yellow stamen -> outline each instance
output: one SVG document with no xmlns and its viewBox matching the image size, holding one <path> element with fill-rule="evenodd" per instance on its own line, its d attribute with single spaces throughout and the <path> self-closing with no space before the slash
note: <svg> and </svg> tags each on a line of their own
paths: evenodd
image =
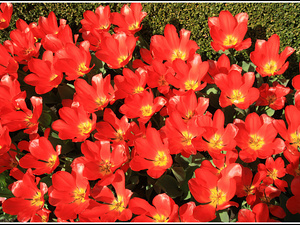
<svg viewBox="0 0 300 225">
<path fill-rule="evenodd" d="M 218 205 L 222 205 L 225 201 L 226 203 L 226 194 L 222 192 L 223 191 L 217 189 L 217 187 L 216 187 L 212 189 L 210 189 L 211 194 L 210 196 L 211 202 L 209 204 L 214 206 L 215 208 Z"/>
<path fill-rule="evenodd" d="M 270 74 L 274 75 L 275 72 L 278 71 L 277 68 L 277 63 L 275 61 L 271 60 L 271 61 L 267 63 L 264 67 L 264 71 L 268 74 Z"/>
<path fill-rule="evenodd" d="M 223 40 L 223 45 L 225 46 L 229 46 L 236 45 L 238 41 L 239 40 L 235 37 L 231 35 L 227 35 L 224 41 Z"/>
<path fill-rule="evenodd" d="M 52 155 L 48 160 L 47 166 L 52 168 L 54 166 L 57 159 L 57 156 L 56 155 Z"/>
<path fill-rule="evenodd" d="M 140 86 L 139 86 L 135 88 L 134 87 L 133 94 L 137 94 L 143 92 L 144 90 L 144 88 Z"/>
<path fill-rule="evenodd" d="M 169 219 L 167 219 L 169 218 L 164 215 L 161 215 L 157 214 L 153 216 L 153 219 L 157 222 L 168 222 Z"/>
<path fill-rule="evenodd" d="M 230 100 L 233 104 L 237 104 L 243 102 L 244 102 L 245 98 L 245 96 L 240 92 L 241 91 L 237 89 L 232 91 L 232 95 L 230 96 Z"/>
<path fill-rule="evenodd" d="M 86 201 L 85 197 L 86 193 L 86 190 L 82 188 L 78 188 L 73 191 L 74 196 L 73 194 L 74 202 L 75 202 L 79 204 L 84 202 Z"/>
<path fill-rule="evenodd" d="M 84 62 L 80 64 L 77 70 L 79 75 L 84 75 L 88 70 L 88 69 L 85 64 Z"/>
<path fill-rule="evenodd" d="M 116 133 L 115 134 L 116 138 L 115 141 L 120 142 L 118 141 L 123 141 L 124 139 L 123 135 L 124 135 L 126 134 L 122 131 L 124 130 L 118 129 Z"/>
<path fill-rule="evenodd" d="M 268 171 L 267 174 L 267 176 L 274 180 L 278 179 L 277 176 L 277 174 L 278 170 L 274 169 L 272 171 Z"/>
<path fill-rule="evenodd" d="M 25 50 L 24 49 L 24 54 L 27 55 L 28 55 L 33 51 L 35 50 L 33 48 L 29 48 Z"/>
<path fill-rule="evenodd" d="M 52 81 L 59 76 L 57 74 L 53 74 L 52 76 L 51 74 L 50 81 Z"/>
<path fill-rule="evenodd" d="M 38 191 L 33 197 L 31 201 L 31 205 L 41 207 L 39 208 L 43 207 L 44 203 L 43 198 L 42 200 L 41 192 Z"/>
<path fill-rule="evenodd" d="M 110 210 L 112 211 L 113 210 L 119 211 L 120 213 L 125 209 L 124 204 L 123 198 L 122 196 L 118 196 L 117 201 L 115 198 L 113 201 L 110 206 Z"/>
<path fill-rule="evenodd" d="M 249 143 L 249 147 L 254 150 L 258 150 L 262 148 L 265 143 L 264 144 L 264 139 L 260 137 L 255 134 L 251 134 L 253 135 L 250 135 Z"/>
<path fill-rule="evenodd" d="M 99 168 L 101 173 L 104 175 L 111 174 L 112 172 L 111 167 L 113 167 L 113 165 L 109 160 L 105 160 L 105 161 L 100 162 Z"/>
<path fill-rule="evenodd" d="M 122 56 L 121 55 L 118 59 L 119 64 L 120 64 L 128 58 L 128 56 L 126 55 Z"/>
<path fill-rule="evenodd" d="M 190 90 L 193 89 L 194 90 L 199 87 L 198 81 L 193 80 L 189 80 L 184 83 L 185 84 L 185 88 L 186 90 Z"/>
<path fill-rule="evenodd" d="M 171 55 L 171 60 L 174 61 L 175 59 L 179 59 L 186 60 L 186 53 L 181 51 L 182 50 L 176 49 L 173 51 L 172 57 Z"/>
<path fill-rule="evenodd" d="M 108 100 L 106 97 L 100 97 L 102 98 L 98 97 L 95 101 L 98 106 L 99 107 L 100 107 L 106 104 Z"/>
<path fill-rule="evenodd" d="M 142 106 L 140 110 L 141 110 L 142 114 L 144 117 L 151 116 L 153 112 L 152 107 L 153 106 L 147 105 L 146 106 Z"/>
<path fill-rule="evenodd" d="M 90 133 L 92 129 L 92 125 L 90 121 L 86 121 L 86 122 L 81 123 L 78 125 L 79 133 L 82 135 L 86 135 Z"/>
<path fill-rule="evenodd" d="M 253 194 L 255 189 L 255 188 L 252 184 L 251 186 L 249 185 L 245 186 L 244 185 L 243 189 L 247 195 Z"/>
<path fill-rule="evenodd" d="M 154 166 L 166 166 L 168 162 L 167 157 L 164 151 L 158 151 L 153 163 L 154 163 Z"/>
<path fill-rule="evenodd" d="M 129 30 L 134 30 L 139 28 L 139 22 L 138 21 L 128 27 Z"/>
<path fill-rule="evenodd" d="M 296 130 L 295 132 L 291 134 L 291 145 L 295 147 L 295 148 L 299 148 L 300 146 L 300 136 L 298 132 Z"/>
<path fill-rule="evenodd" d="M 210 140 L 208 145 L 213 149 L 222 149 L 223 147 L 223 142 L 220 135 L 218 134 L 214 134 L 214 135 Z"/>
<path fill-rule="evenodd" d="M 191 145 L 192 143 L 192 139 L 195 137 L 190 133 L 187 132 L 189 131 L 185 131 L 181 132 L 181 133 L 183 137 L 182 138 L 182 145 L 187 146 Z"/>
</svg>

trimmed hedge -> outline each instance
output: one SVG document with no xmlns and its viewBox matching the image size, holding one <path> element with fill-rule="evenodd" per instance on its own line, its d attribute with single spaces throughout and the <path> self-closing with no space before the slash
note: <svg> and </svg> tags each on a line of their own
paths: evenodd
<svg viewBox="0 0 300 225">
<path fill-rule="evenodd" d="M 289 68 L 285 74 L 290 74 L 295 75 L 299 73 L 300 49 L 300 3 L 142 3 L 144 11 L 148 13 L 147 17 L 143 21 L 143 29 L 137 34 L 141 36 L 149 43 L 151 36 L 157 34 L 162 34 L 166 24 L 170 23 L 176 26 L 178 31 L 183 28 L 191 31 L 191 39 L 196 41 L 200 48 L 198 52 L 201 56 L 203 60 L 212 59 L 216 59 L 218 53 L 214 52 L 210 45 L 211 39 L 207 23 L 208 17 L 218 16 L 221 10 L 228 10 L 234 15 L 241 12 L 247 12 L 249 16 L 248 31 L 245 38 L 251 37 L 252 41 L 252 46 L 248 49 L 237 53 L 237 57 L 241 57 L 241 59 L 249 60 L 249 53 L 254 50 L 254 46 L 256 39 L 267 39 L 274 33 L 278 34 L 280 38 L 280 48 L 281 52 L 286 46 L 292 46 L 296 51 L 287 59 L 290 63 Z M 38 22 L 39 16 L 47 16 L 52 11 L 54 11 L 58 19 L 66 19 L 68 24 L 70 25 L 74 33 L 78 33 L 81 27 L 80 20 L 83 19 L 83 14 L 86 10 L 90 10 L 94 11 L 99 5 L 108 5 L 108 3 L 13 3 L 14 9 L 11 23 L 9 27 L 1 32 L 0 37 L 1 44 L 9 38 L 9 32 L 16 28 L 15 23 L 18 18 L 24 19 L 27 23 L 34 22 Z M 109 3 L 112 12 L 120 12 L 121 7 L 126 3 Z"/>
</svg>

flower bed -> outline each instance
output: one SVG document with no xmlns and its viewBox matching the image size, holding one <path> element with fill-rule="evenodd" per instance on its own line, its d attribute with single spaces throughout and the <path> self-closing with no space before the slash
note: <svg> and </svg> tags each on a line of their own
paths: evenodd
<svg viewBox="0 0 300 225">
<path fill-rule="evenodd" d="M 280 37 L 275 33 L 267 40 L 245 38 L 249 16 L 244 12 L 233 15 L 227 10 L 221 11 L 218 17 L 208 17 L 208 26 L 212 40 L 211 47 L 219 54 L 219 58 L 203 61 L 198 53 L 199 47 L 195 41 L 190 39 L 191 32 L 185 29 L 178 31 L 172 23 L 165 26 L 163 35 L 152 35 L 150 45 L 139 35 L 143 19 L 147 16 L 140 3 L 125 4 L 119 12 L 111 12 L 110 7 L 99 6 L 95 11 L 84 11 L 79 34 L 74 34 L 66 20 L 60 19 L 58 24 L 55 12 L 29 24 L 20 18 L 16 23 L 16 28 L 10 32 L 10 40 L 6 40 L 0 47 L 1 56 L 0 71 L 0 194 L 4 220 L 40 222 L 113 222 L 117 221 L 148 222 L 206 222 L 210 221 L 235 222 L 256 222 L 299 221 L 300 205 L 299 178 L 300 138 L 300 75 L 284 76 L 289 65 L 288 58 L 296 50 L 287 46 L 280 54 Z M 13 4 L 1 3 L 0 28 L 6 30 L 13 12 Z M 251 45 L 255 45 L 248 62 L 235 59 L 235 52 L 249 49 Z M 80 34 L 84 41 L 77 42 Z"/>
</svg>

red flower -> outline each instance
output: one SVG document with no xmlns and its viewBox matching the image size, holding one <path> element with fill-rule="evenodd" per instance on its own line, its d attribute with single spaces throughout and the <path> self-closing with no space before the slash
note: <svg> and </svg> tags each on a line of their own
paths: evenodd
<svg viewBox="0 0 300 225">
<path fill-rule="evenodd" d="M 95 129 L 97 116 L 92 112 L 92 119 L 90 119 L 90 114 L 84 110 L 83 106 L 79 105 L 74 102 L 71 107 L 63 107 L 59 110 L 59 114 L 61 119 L 57 120 L 52 123 L 52 128 L 60 133 L 58 135 L 61 140 L 72 139 L 73 142 L 81 142 L 85 140 L 89 137 L 91 132 Z"/>
<path fill-rule="evenodd" d="M 123 71 L 123 75 L 116 75 L 114 78 L 116 99 L 121 99 L 125 98 L 129 95 L 137 94 L 143 92 L 146 85 L 147 77 L 147 71 L 141 68 L 138 68 L 134 73 L 131 69 L 124 68 Z"/>
<path fill-rule="evenodd" d="M 12 144 L 9 151 L 1 155 L 0 162 L 0 173 L 4 172 L 6 170 L 10 170 L 9 176 L 10 176 L 16 179 L 17 180 L 21 180 L 24 175 L 24 173 L 18 168 L 19 162 L 18 164 L 18 160 L 16 157 L 17 154 L 15 145 Z"/>
<path fill-rule="evenodd" d="M 248 209 L 240 209 L 238 213 L 238 221 L 236 222 L 275 222 L 274 220 L 270 219 L 269 214 L 269 210 L 267 204 L 263 203 L 258 203 L 253 207 L 252 211 Z"/>
<path fill-rule="evenodd" d="M 111 20 L 112 24 L 119 26 L 115 28 L 114 27 L 114 32 L 118 33 L 120 32 L 124 32 L 129 35 L 131 34 L 134 35 L 134 34 L 142 29 L 142 25 L 141 24 L 142 20 L 146 17 L 147 13 L 142 11 L 142 7 L 141 3 L 131 3 L 130 8 L 126 3 L 121 9 L 121 14 L 116 12 L 112 13 L 111 16 Z"/>
<path fill-rule="evenodd" d="M 167 82 L 174 86 L 175 87 L 185 91 L 191 90 L 198 91 L 203 89 L 206 85 L 206 83 L 201 83 L 202 80 L 206 73 L 207 73 L 209 66 L 208 62 L 202 62 L 201 57 L 199 54 L 195 54 L 193 58 L 186 63 L 183 60 L 179 59 L 174 60 L 172 66 L 175 72 L 175 76 L 171 75 L 173 74 L 168 74 L 166 78 Z"/>
<path fill-rule="evenodd" d="M 167 169 L 171 167 L 173 161 L 171 156 L 169 152 L 168 146 L 164 143 L 163 143 L 160 135 L 158 131 L 154 128 L 148 127 L 146 131 L 146 138 L 139 138 L 135 140 L 135 153 L 130 163 L 131 170 L 138 171 L 147 169 L 147 174 L 151 177 L 156 179 L 160 177 Z"/>
<path fill-rule="evenodd" d="M 168 143 L 170 151 L 170 154 L 176 154 L 180 153 L 187 158 L 191 155 L 195 155 L 197 152 L 197 148 L 193 144 L 192 140 L 196 137 L 202 135 L 205 130 L 197 125 L 195 118 L 185 122 L 177 111 L 174 111 L 166 121 L 165 126 L 161 128 L 165 138 L 167 138 Z"/>
<path fill-rule="evenodd" d="M 120 167 L 126 162 L 127 158 L 124 147 L 121 145 L 115 146 L 111 152 L 111 147 L 109 141 L 100 141 L 92 142 L 87 140 L 81 144 L 81 151 L 84 157 L 79 157 L 73 160 L 71 166 L 74 167 L 79 163 L 84 164 L 83 175 L 85 177 L 89 180 L 103 179 L 105 177 L 112 174 L 116 170 Z"/>
<path fill-rule="evenodd" d="M 2 116 L 1 118 L 2 124 L 7 126 L 10 132 L 17 131 L 23 129 L 27 129 L 23 132 L 29 134 L 37 133 L 38 129 L 38 124 L 39 124 L 38 120 L 41 115 L 43 106 L 42 99 L 42 97 L 38 97 L 32 96 L 30 99 L 33 109 L 32 111 L 27 108 L 25 101 L 23 98 L 15 100 L 18 102 L 18 103 L 22 111 L 13 111 Z"/>
<path fill-rule="evenodd" d="M 101 45 L 100 50 L 98 50 L 95 54 L 97 58 L 106 63 L 109 67 L 113 69 L 117 69 L 123 67 L 128 64 L 132 57 L 133 52 L 136 45 L 137 38 L 133 36 L 128 36 L 123 32 L 115 34 L 111 35 L 109 35 L 103 39 Z"/>
<path fill-rule="evenodd" d="M 129 204 L 129 208 L 131 209 L 134 214 L 139 215 L 133 219 L 132 222 L 179 222 L 178 213 L 178 205 L 174 202 L 175 201 L 166 194 L 164 192 L 163 194 L 159 194 L 154 197 L 152 202 L 153 206 L 149 204 L 146 200 L 136 197 L 131 200 Z"/>
<path fill-rule="evenodd" d="M 10 3 L 1 3 L 0 10 L 1 8 L 0 17 L 0 30 L 7 28 L 9 26 L 11 18 L 13 11 L 13 5 Z"/>
<path fill-rule="evenodd" d="M 160 35 L 155 35 L 151 37 L 150 49 L 155 59 L 164 60 L 171 62 L 176 59 L 180 59 L 185 61 L 193 57 L 196 51 L 200 48 L 195 41 L 189 40 L 191 32 L 187 30 L 183 29 L 180 30 L 180 39 L 178 36 L 175 26 L 171 24 L 166 24 L 164 31 L 164 36 Z"/>
<path fill-rule="evenodd" d="M 9 151 L 11 144 L 11 139 L 9 134 L 9 130 L 6 126 L 2 126 L 0 120 L 0 156 L 2 156 L 4 154 Z"/>
<path fill-rule="evenodd" d="M 88 41 L 83 41 L 82 43 L 81 41 L 79 48 L 74 44 L 70 43 L 67 43 L 63 49 L 58 50 L 55 54 L 55 55 L 58 59 L 56 63 L 55 64 L 55 69 L 65 72 L 67 81 L 68 80 L 75 80 L 79 77 L 83 76 L 85 74 L 89 73 L 90 71 L 93 67 L 89 68 L 90 63 L 91 59 L 91 55 L 89 51 L 89 47 L 90 45 Z"/>
<path fill-rule="evenodd" d="M 193 90 L 189 90 L 181 95 L 176 95 L 170 98 L 168 102 L 167 109 L 168 115 L 171 115 L 173 111 L 177 111 L 186 122 L 194 117 L 201 116 L 205 113 L 209 105 L 209 98 L 199 97 L 197 102 L 197 97 L 194 91 Z"/>
<path fill-rule="evenodd" d="M 207 73 L 203 78 L 202 80 L 205 82 L 212 84 L 214 83 L 214 77 L 218 74 L 220 73 L 227 74 L 232 70 L 236 70 L 240 72 L 241 73 L 243 68 L 235 64 L 231 65 L 230 66 L 230 61 L 226 54 L 222 54 L 217 61 L 212 60 L 208 60 L 209 66 L 208 72 Z"/>
<path fill-rule="evenodd" d="M 278 205 L 274 205 L 272 202 L 272 199 L 280 196 L 281 192 L 280 190 L 273 186 L 266 186 L 268 187 L 261 186 L 261 190 L 257 191 L 256 193 L 257 197 L 256 198 L 256 203 L 255 201 L 254 206 L 257 204 L 261 203 L 261 202 L 266 204 L 268 207 L 271 214 L 281 219 L 283 219 L 286 215 L 286 214 L 282 207 Z"/>
<path fill-rule="evenodd" d="M 37 188 L 40 178 L 35 179 L 34 175 L 32 173 L 31 169 L 28 169 L 24 176 L 22 180 L 19 180 L 13 183 L 12 188 L 12 192 L 15 197 L 5 200 L 2 206 L 5 213 L 13 215 L 18 215 L 17 219 L 20 222 L 27 222 L 30 218 L 34 216 L 37 211 L 43 208 L 44 204 L 44 194 L 48 191 L 47 184 L 40 182 L 40 189 Z"/>
<path fill-rule="evenodd" d="M 235 119 L 234 124 L 239 128 L 238 133 L 235 139 L 237 143 L 237 146 L 241 148 L 239 156 L 244 162 L 249 163 L 254 161 L 258 158 L 265 159 L 269 157 L 274 154 L 279 154 L 284 150 L 285 146 L 283 140 L 279 138 L 276 138 L 277 132 L 275 128 L 272 123 L 272 119 L 265 114 L 258 116 L 255 112 L 247 115 L 245 122 L 239 119 Z"/>
<path fill-rule="evenodd" d="M 286 100 L 285 95 L 289 94 L 291 89 L 282 85 L 281 85 L 277 82 L 273 82 L 273 87 L 268 87 L 270 86 L 266 83 L 264 83 L 259 87 L 260 95 L 260 96 L 256 102 L 256 106 L 267 106 L 267 105 L 271 108 L 275 110 L 279 110 L 283 108 L 285 104 Z"/>
<path fill-rule="evenodd" d="M 129 124 L 128 119 L 125 115 L 120 119 L 118 119 L 112 110 L 108 108 L 107 107 L 104 111 L 103 117 L 103 121 L 98 122 L 96 125 L 97 132 L 94 136 L 96 139 L 101 140 L 108 140 L 114 143 L 115 144 L 122 144 L 126 143 L 123 141 L 128 141 L 130 131 L 130 127 L 132 127 L 134 123 L 135 122 L 130 123 Z"/>
<path fill-rule="evenodd" d="M 94 203 L 94 207 L 86 209 L 81 215 L 86 218 L 96 218 L 100 217 L 102 222 L 114 222 L 117 220 L 123 221 L 127 221 L 132 218 L 132 213 L 128 206 L 131 196 L 134 193 L 128 189 L 125 189 L 125 173 L 121 170 L 117 170 L 115 174 L 105 179 L 98 182 L 94 187 L 91 193 L 92 197 L 96 200 L 103 203 Z M 107 186 L 111 184 L 115 190 L 115 195 Z"/>
<path fill-rule="evenodd" d="M 38 31 L 41 36 L 37 37 L 42 39 L 48 34 L 50 34 L 57 35 L 61 28 L 66 25 L 66 20 L 62 19 L 60 21 L 60 27 L 58 27 L 57 20 L 55 13 L 52 11 L 48 14 L 48 18 L 44 17 L 45 16 L 40 16 L 39 19 L 37 29 L 40 31 Z"/>
<path fill-rule="evenodd" d="M 31 219 L 30 222 L 48 222 L 49 218 L 49 213 L 50 215 L 51 211 L 45 208 L 41 208 L 43 209 L 38 210 L 35 214 Z"/>
<path fill-rule="evenodd" d="M 8 74 L 11 76 L 12 76 L 17 79 L 18 78 L 18 74 L 17 71 L 19 68 L 19 66 L 16 60 L 10 55 L 5 47 L 1 44 L 0 45 L 0 78 Z"/>
<path fill-rule="evenodd" d="M 224 128 L 225 118 L 224 113 L 219 109 L 215 112 L 213 120 L 210 116 L 205 115 L 197 117 L 197 122 L 198 126 L 205 129 L 205 131 L 202 136 L 195 138 L 192 142 L 198 151 L 207 151 L 214 158 L 218 159 L 222 158 L 223 153 L 222 155 L 221 151 L 230 151 L 235 148 L 237 142 L 233 139 L 237 136 L 238 129 L 235 125 L 231 123 L 227 124 L 226 128 Z"/>
<path fill-rule="evenodd" d="M 263 179 L 263 183 L 267 185 L 269 185 L 274 183 L 275 186 L 283 192 L 286 192 L 285 187 L 288 187 L 288 185 L 286 181 L 284 180 L 278 179 L 284 177 L 286 173 L 284 162 L 282 158 L 280 157 L 279 157 L 274 161 L 275 160 L 271 157 L 268 157 L 266 160 L 265 165 L 261 163 L 257 165 L 258 173 L 262 173 L 266 175 L 267 176 Z"/>
<path fill-rule="evenodd" d="M 13 55 L 17 55 L 14 58 L 18 63 L 27 65 L 28 61 L 32 58 L 36 58 L 39 56 L 39 52 L 41 45 L 41 43 L 37 43 L 31 30 L 22 31 L 18 29 L 17 29 L 10 31 L 10 37 L 11 41 L 9 40 L 5 41 L 4 44 L 6 46 L 12 45 L 13 47 Z"/>
<path fill-rule="evenodd" d="M 87 112 L 92 113 L 99 110 L 103 110 L 108 104 L 110 102 L 114 101 L 115 93 L 114 95 L 114 90 L 110 83 L 111 79 L 110 75 L 107 75 L 104 79 L 101 72 L 100 74 L 94 75 L 92 78 L 92 85 L 90 85 L 83 79 L 76 79 L 74 83 L 75 88 L 76 92 L 74 95 L 74 101 L 76 101 L 80 103 L 84 108 Z"/>
<path fill-rule="evenodd" d="M 246 40 L 243 40 L 245 35 L 247 31 L 248 15 L 247 13 L 240 13 L 234 16 L 230 12 L 226 10 L 220 12 L 219 17 L 208 17 L 208 25 L 210 30 L 210 34 L 213 40 L 211 43 L 212 48 L 216 51 L 220 50 L 224 51 L 227 49 L 233 48 L 237 51 L 243 50 L 249 48 L 251 45 L 251 38 L 247 38 Z"/>
<path fill-rule="evenodd" d="M 196 207 L 195 202 L 191 201 L 191 202 L 186 203 L 182 205 L 179 209 L 179 212 L 180 222 L 199 222 L 199 221 L 195 219 L 193 215 L 193 211 L 195 208 Z"/>
<path fill-rule="evenodd" d="M 37 94 L 44 94 L 52 90 L 52 89 L 57 87 L 61 82 L 63 78 L 63 75 L 61 71 L 54 69 L 54 64 L 57 60 L 58 59 L 53 57 L 53 52 L 49 51 L 45 51 L 42 60 L 40 59 L 31 59 L 28 64 L 29 71 L 34 72 L 28 75 L 24 78 L 25 83 L 29 84 L 30 85 L 35 86 L 35 90 Z"/>
<path fill-rule="evenodd" d="M 69 25 L 68 24 L 64 24 L 61 19 L 61 24 L 60 26 L 57 34 L 52 34 L 52 33 L 44 35 L 41 41 L 42 44 L 45 49 L 56 53 L 58 51 L 64 48 L 69 44 L 71 44 L 75 45 L 79 36 L 80 35 L 76 34 L 74 36 L 74 42 L 73 40 L 73 36 L 72 31 Z"/>
<path fill-rule="evenodd" d="M 298 176 L 293 179 L 291 183 L 291 190 L 294 196 L 291 197 L 287 200 L 286 205 L 287 209 L 293 214 L 300 213 L 300 180 L 300 176 Z"/>
<path fill-rule="evenodd" d="M 239 182 L 237 182 L 237 187 L 236 194 L 238 198 L 246 196 L 246 200 L 248 205 L 253 205 L 256 200 L 256 191 L 257 191 L 259 187 L 261 182 L 266 175 L 267 174 L 262 172 L 260 173 L 256 173 L 254 177 L 253 179 L 253 173 L 248 167 L 242 167 L 242 174 L 241 178 Z"/>
<path fill-rule="evenodd" d="M 269 76 L 279 75 L 284 73 L 288 67 L 289 63 L 290 62 L 285 62 L 288 57 L 295 51 L 294 49 L 290 47 L 286 47 L 282 53 L 278 54 L 280 45 L 280 39 L 278 35 L 277 34 L 273 34 L 269 39 L 268 41 L 262 40 L 257 40 L 255 45 L 255 49 L 254 51 L 250 53 L 250 58 L 253 63 L 257 66 L 256 70 L 262 77 Z"/>
<path fill-rule="evenodd" d="M 233 104 L 237 107 L 241 109 L 246 109 L 259 98 L 259 89 L 252 87 L 255 80 L 255 76 L 253 72 L 246 73 L 242 76 L 240 72 L 235 70 L 231 70 L 228 74 L 223 74 L 221 73 L 215 76 L 214 80 L 216 85 L 220 88 L 221 94 L 219 99 L 219 103 L 222 108 L 226 107 Z"/>
<path fill-rule="evenodd" d="M 296 156 L 300 156 L 300 151 L 298 150 L 300 146 L 300 117 L 298 116 L 300 113 L 300 109 L 297 109 L 294 105 L 290 105 L 285 107 L 285 116 L 288 126 L 288 130 L 286 127 L 286 123 L 282 120 L 273 120 L 273 122 L 274 126 L 280 135 L 285 141 L 285 145 L 286 145 L 288 151 L 292 154 Z"/>
<path fill-rule="evenodd" d="M 119 109 L 121 113 L 126 115 L 129 118 L 139 118 L 138 120 L 145 123 L 146 122 L 151 118 L 153 114 L 157 112 L 166 104 L 166 100 L 162 97 L 157 97 L 153 100 L 154 97 L 152 91 L 150 91 L 144 90 L 144 91 L 138 94 L 133 95 L 129 95 L 125 100 L 124 106 L 123 104 Z"/>
<path fill-rule="evenodd" d="M 170 86 L 166 79 L 166 78 L 168 75 L 166 74 L 169 74 L 173 76 L 175 75 L 175 73 L 173 69 L 170 64 L 170 63 L 167 62 L 163 63 L 158 60 L 153 60 L 151 64 L 151 66 L 147 66 L 148 77 L 147 81 L 147 85 L 151 88 L 156 88 L 157 86 L 157 89 L 160 93 L 165 94 L 169 92 L 170 88 Z"/>
<path fill-rule="evenodd" d="M 65 220 L 70 219 L 75 219 L 79 213 L 80 213 L 88 207 L 90 201 L 89 196 L 90 188 L 88 180 L 82 175 L 83 169 L 83 164 L 77 164 L 77 166 L 72 168 L 72 174 L 65 171 L 59 171 L 52 175 L 52 186 L 49 187 L 49 203 L 54 206 L 57 206 L 54 212 L 57 217 Z"/>
<path fill-rule="evenodd" d="M 207 222 L 212 220 L 216 218 L 215 212 L 219 210 L 225 209 L 231 206 L 235 206 L 238 207 L 238 203 L 229 200 L 234 197 L 236 190 L 236 183 L 234 179 L 223 175 L 220 179 L 210 171 L 205 169 L 199 168 L 195 170 L 195 178 L 190 179 L 188 183 L 191 193 L 197 202 L 202 203 L 202 204 L 195 207 L 193 215 L 195 219 L 199 220 L 201 222 Z"/>
<path fill-rule="evenodd" d="M 100 5 L 100 6 L 96 8 L 95 13 L 89 10 L 85 11 L 83 14 L 84 19 L 83 19 L 79 22 L 82 24 L 82 28 L 78 31 L 81 33 L 94 30 L 99 33 L 106 32 L 108 32 L 110 28 L 111 23 L 110 18 L 111 14 L 110 11 L 110 7 L 108 6 L 105 7 Z"/>
<path fill-rule="evenodd" d="M 26 95 L 26 91 L 21 92 L 20 85 L 19 81 L 11 76 L 9 75 L 5 75 L 1 78 L 0 85 L 0 94 L 1 92 L 0 99 L 0 115 L 4 115 L 10 112 L 12 112 L 16 110 L 20 110 L 20 106 L 21 107 L 19 103 L 25 101 Z"/>
<path fill-rule="evenodd" d="M 227 151 L 227 153 L 222 155 L 222 158 L 219 159 L 213 158 L 212 162 L 208 160 L 203 160 L 201 164 L 200 168 L 205 169 L 210 171 L 219 178 L 223 176 L 229 176 L 232 178 L 235 177 L 239 182 L 241 175 L 242 177 L 242 168 L 240 164 L 235 162 L 236 161 L 238 157 L 238 153 L 236 149 L 234 149 L 230 151 Z M 230 171 L 230 175 L 229 174 Z"/>
<path fill-rule="evenodd" d="M 29 145 L 29 149 L 30 153 L 22 157 L 19 162 L 20 166 L 24 168 L 36 168 L 33 170 L 33 174 L 37 175 L 41 175 L 45 173 L 49 174 L 53 172 L 57 167 L 59 164 L 59 160 L 58 156 L 60 155 L 61 150 L 61 146 L 59 145 L 56 146 L 56 151 L 54 150 L 52 145 L 50 141 L 45 137 L 41 137 L 30 141 Z"/>
</svg>

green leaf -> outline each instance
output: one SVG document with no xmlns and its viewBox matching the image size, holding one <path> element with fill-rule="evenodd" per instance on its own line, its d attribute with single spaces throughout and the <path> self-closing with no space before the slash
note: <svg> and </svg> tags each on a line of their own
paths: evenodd
<svg viewBox="0 0 300 225">
<path fill-rule="evenodd" d="M 62 100 L 63 99 L 73 99 L 73 96 L 75 92 L 75 89 L 71 87 L 64 83 L 62 85 L 58 86 L 58 92 Z"/>
<path fill-rule="evenodd" d="M 166 194 L 172 198 L 175 198 L 181 195 L 183 191 L 178 188 L 178 184 L 176 180 L 176 179 L 169 175 L 164 175 L 160 177 L 155 184 L 156 185 L 160 187 Z"/>
<path fill-rule="evenodd" d="M 217 212 L 218 213 L 221 220 L 221 222 L 229 222 L 229 218 L 228 211 L 226 210 L 222 210 Z"/>
<path fill-rule="evenodd" d="M 255 72 L 256 66 L 256 65 L 251 62 L 247 63 L 249 62 L 242 61 L 242 70 L 245 72 Z"/>
<path fill-rule="evenodd" d="M 52 119 L 51 115 L 45 111 L 43 109 L 43 111 L 38 121 L 39 121 L 40 124 L 45 127 L 49 127 L 51 125 Z"/>
<path fill-rule="evenodd" d="M 182 167 L 185 169 L 188 167 L 191 162 L 192 158 L 192 156 L 191 156 L 188 158 L 185 157 L 180 154 L 177 154 L 175 157 L 175 161 Z"/>
<path fill-rule="evenodd" d="M 185 180 L 186 176 L 184 169 L 181 167 L 175 167 L 171 168 L 171 169 L 174 175 L 178 182 L 179 183 L 183 182 Z"/>
<path fill-rule="evenodd" d="M 52 180 L 50 176 L 51 175 L 48 175 L 44 177 L 39 181 L 45 183 L 49 188 L 52 184 Z"/>
<path fill-rule="evenodd" d="M 273 116 L 275 112 L 276 111 L 271 108 L 269 106 L 268 109 L 265 111 L 267 115 L 271 117 L 272 116 Z"/>
</svg>

